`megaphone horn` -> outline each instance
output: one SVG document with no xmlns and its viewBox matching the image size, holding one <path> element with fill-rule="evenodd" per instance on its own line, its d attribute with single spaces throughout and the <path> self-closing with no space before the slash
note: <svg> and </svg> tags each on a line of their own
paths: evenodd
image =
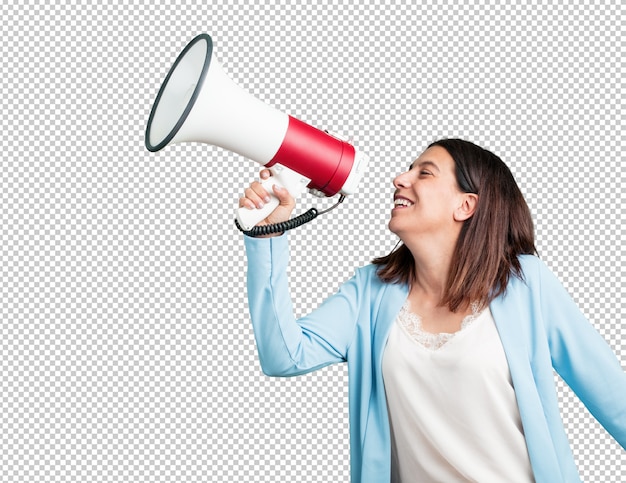
<svg viewBox="0 0 626 483">
<path fill-rule="evenodd" d="M 273 184 L 280 184 L 296 198 L 306 187 L 317 194 L 328 196 L 353 194 L 367 166 L 368 158 L 346 141 L 311 126 L 264 103 L 241 88 L 228 77 L 213 54 L 213 42 L 208 34 L 203 33 L 194 38 L 178 56 L 161 86 L 151 110 L 145 133 L 145 143 L 148 150 L 154 152 L 170 144 L 185 142 L 200 142 L 218 146 L 246 157 L 270 169 L 274 175 L 262 183 L 271 195 Z M 278 199 L 272 195 L 272 201 L 260 209 L 237 208 L 237 222 L 245 230 L 249 230 L 271 213 L 278 204 Z"/>
</svg>

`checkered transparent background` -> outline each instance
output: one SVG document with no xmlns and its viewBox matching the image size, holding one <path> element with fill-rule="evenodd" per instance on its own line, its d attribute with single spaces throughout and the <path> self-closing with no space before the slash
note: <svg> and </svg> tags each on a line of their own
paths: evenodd
<svg viewBox="0 0 626 483">
<path fill-rule="evenodd" d="M 293 379 L 269 379 L 261 374 L 247 313 L 244 244 L 232 221 L 237 198 L 259 169 L 254 163 L 215 147 L 195 144 L 171 146 L 156 154 L 145 151 L 143 137 L 150 106 L 167 71 L 185 44 L 201 31 L 212 35 L 216 55 L 234 80 L 262 100 L 317 127 L 352 136 L 355 144 L 371 157 L 371 168 L 359 191 L 337 211 L 291 233 L 291 283 L 298 314 L 308 312 L 372 257 L 389 252 L 397 240 L 386 230 L 394 175 L 406 168 L 427 143 L 441 137 L 464 137 L 495 151 L 509 164 L 529 201 L 536 223 L 539 251 L 626 366 L 622 264 L 623 256 L 624 8 L 621 1 L 458 2 L 438 0 L 423 2 L 223 2 L 48 2 L 10 2 L 2 4 L 0 190 L 0 482 L 345 481 L 349 478 L 346 371 L 341 365 Z M 559 395 L 566 427 L 580 471 L 585 482 L 626 481 L 626 454 L 600 427 L 560 381 Z M 301 209 L 330 203 L 307 195 L 300 199 Z"/>
</svg>

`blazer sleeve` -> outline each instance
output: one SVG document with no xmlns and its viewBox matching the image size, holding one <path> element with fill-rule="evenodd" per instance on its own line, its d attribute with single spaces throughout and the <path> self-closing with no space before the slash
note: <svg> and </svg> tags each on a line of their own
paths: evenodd
<svg viewBox="0 0 626 483">
<path fill-rule="evenodd" d="M 287 268 L 289 257 L 287 237 L 283 236 L 264 239 L 245 237 L 246 252 L 248 260 L 247 285 L 249 308 L 261 366 L 264 373 L 271 376 L 291 376 L 307 373 L 333 363 L 346 361 L 349 344 L 353 338 L 358 317 L 359 279 L 358 273 L 341 287 L 337 293 L 330 297 L 318 308 L 310 314 L 296 321 L 288 286 Z"/>
<path fill-rule="evenodd" d="M 610 346 L 585 317 L 557 278 L 543 263 L 540 261 L 541 307 L 544 322 L 547 332 L 553 367 L 596 418 L 622 447 L 626 449 L 626 375 Z"/>
</svg>

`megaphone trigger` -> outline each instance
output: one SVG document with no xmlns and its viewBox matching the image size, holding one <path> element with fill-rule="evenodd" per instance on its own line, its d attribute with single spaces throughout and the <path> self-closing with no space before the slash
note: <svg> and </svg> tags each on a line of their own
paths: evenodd
<svg viewBox="0 0 626 483">
<path fill-rule="evenodd" d="M 278 199 L 273 193 L 273 186 L 277 185 L 288 190 L 291 195 L 296 198 L 302 193 L 311 180 L 303 176 L 297 172 L 279 164 L 277 164 L 268 169 L 273 175 L 262 181 L 261 184 L 270 195 L 270 201 L 264 204 L 263 208 L 257 209 L 250 209 L 242 207 L 237 207 L 236 220 L 238 224 L 244 231 L 248 231 L 272 213 L 279 203 Z"/>
</svg>

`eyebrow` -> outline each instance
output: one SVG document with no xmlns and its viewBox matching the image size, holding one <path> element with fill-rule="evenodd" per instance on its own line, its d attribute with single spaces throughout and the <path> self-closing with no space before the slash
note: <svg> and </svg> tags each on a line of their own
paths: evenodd
<svg viewBox="0 0 626 483">
<path fill-rule="evenodd" d="M 418 163 L 418 166 L 421 167 L 429 166 L 437 170 L 437 172 L 441 172 L 438 166 L 435 162 L 426 160 Z M 413 169 L 415 167 L 415 163 L 412 163 L 409 168 L 409 170 Z"/>
</svg>

